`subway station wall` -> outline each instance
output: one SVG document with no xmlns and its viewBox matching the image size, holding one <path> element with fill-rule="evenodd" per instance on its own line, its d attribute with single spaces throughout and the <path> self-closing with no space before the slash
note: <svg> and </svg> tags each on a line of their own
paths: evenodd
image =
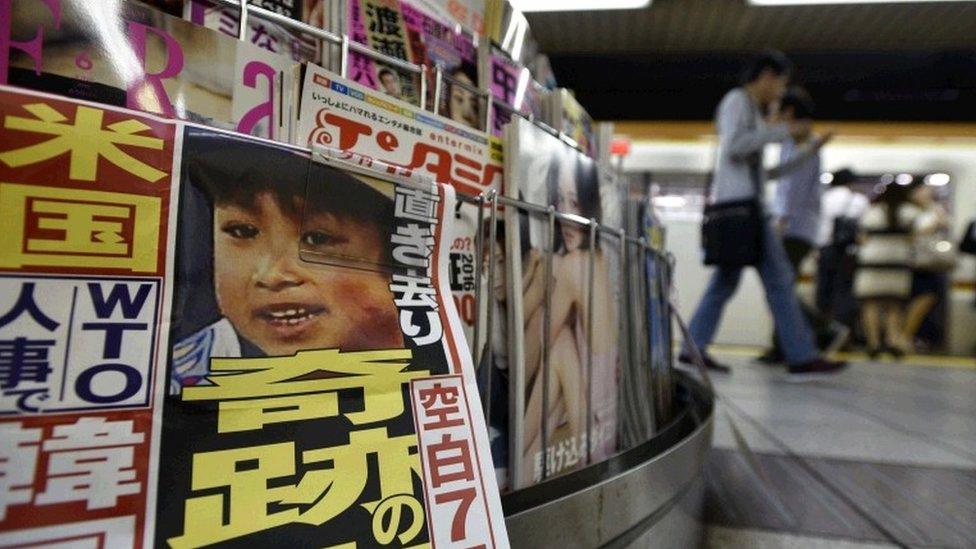
<svg viewBox="0 0 976 549">
<path fill-rule="evenodd" d="M 953 238 L 958 240 L 968 223 L 976 217 L 976 138 L 903 139 L 884 142 L 871 138 L 844 137 L 836 141 L 823 150 L 823 170 L 832 171 L 845 167 L 864 173 L 921 173 L 944 172 L 953 176 Z M 667 246 L 677 257 L 675 281 L 682 313 L 689 317 L 700 298 L 711 270 L 701 265 L 699 217 L 681 215 L 664 217 L 668 229 Z M 758 278 L 753 271 L 744 276 L 738 293 L 727 307 L 716 343 L 765 346 L 770 338 L 771 322 Z M 680 172 L 703 173 L 708 172 L 713 152 L 713 142 L 703 141 L 644 141 L 635 143 L 624 165 L 625 172 Z M 976 261 L 967 256 L 962 258 L 952 277 L 954 287 L 949 296 L 947 350 L 954 355 L 971 355 L 976 347 L 976 308 L 974 304 L 973 283 L 976 279 Z M 772 146 L 766 156 L 767 165 L 774 165 L 779 153 Z"/>
</svg>

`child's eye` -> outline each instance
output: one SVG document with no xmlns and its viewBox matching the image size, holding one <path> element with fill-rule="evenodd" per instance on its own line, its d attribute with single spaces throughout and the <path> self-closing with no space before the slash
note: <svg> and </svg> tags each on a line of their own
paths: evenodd
<svg viewBox="0 0 976 549">
<path fill-rule="evenodd" d="M 227 234 L 236 239 L 253 239 L 260 233 L 259 229 L 253 225 L 245 223 L 234 223 L 224 226 L 222 230 Z"/>
<path fill-rule="evenodd" d="M 303 234 L 301 238 L 302 243 L 311 246 L 321 246 L 335 244 L 339 241 L 339 239 L 323 231 L 310 231 Z"/>
</svg>

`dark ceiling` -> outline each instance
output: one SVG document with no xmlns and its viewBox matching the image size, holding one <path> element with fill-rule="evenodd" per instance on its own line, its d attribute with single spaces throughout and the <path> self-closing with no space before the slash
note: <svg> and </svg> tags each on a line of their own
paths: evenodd
<svg viewBox="0 0 976 549">
<path fill-rule="evenodd" d="M 636 10 L 528 14 L 532 33 L 551 58 L 560 84 L 572 88 L 596 119 L 709 119 L 721 94 L 734 85 L 751 52 L 772 46 L 789 53 L 797 65 L 797 80 L 811 90 L 817 100 L 820 118 L 842 120 L 976 120 L 976 2 L 942 2 L 780 7 L 755 7 L 742 0 L 654 0 L 649 8 Z"/>
</svg>

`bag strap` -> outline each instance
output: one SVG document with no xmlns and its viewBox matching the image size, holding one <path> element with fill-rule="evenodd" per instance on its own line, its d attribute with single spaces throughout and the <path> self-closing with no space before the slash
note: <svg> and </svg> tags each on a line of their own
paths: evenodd
<svg viewBox="0 0 976 549">
<path fill-rule="evenodd" d="M 761 188 L 762 160 L 762 151 L 749 155 L 748 161 L 750 177 L 753 187 L 755 197 L 761 211 L 763 202 L 762 197 L 763 193 Z M 721 146 L 721 134 L 718 128 L 718 117 L 716 114 L 715 124 L 717 131 L 716 133 L 717 141 L 711 149 L 711 156 L 709 165 L 711 168 L 707 179 L 705 199 L 705 204 L 711 203 L 711 198 L 719 154 L 718 152 Z M 750 96 L 747 94 L 750 110 L 748 129 L 753 131 L 756 127 L 756 121 L 760 115 L 758 108 Z"/>
<path fill-rule="evenodd" d="M 764 193 L 762 187 L 762 175 L 763 148 L 749 155 L 748 160 L 749 172 L 754 192 L 755 199 L 760 212 L 763 212 L 763 197 Z M 752 97 L 747 95 L 749 101 L 750 111 L 748 130 L 756 130 L 757 121 L 761 115 L 758 107 L 753 100 Z"/>
</svg>

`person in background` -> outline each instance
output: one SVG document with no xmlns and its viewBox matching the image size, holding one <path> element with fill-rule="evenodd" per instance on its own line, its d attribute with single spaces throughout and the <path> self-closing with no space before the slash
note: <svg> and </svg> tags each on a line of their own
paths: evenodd
<svg viewBox="0 0 976 549">
<path fill-rule="evenodd" d="M 761 165 L 762 154 L 767 144 L 784 142 L 792 136 L 797 138 L 808 132 L 809 123 L 804 121 L 784 121 L 774 113 L 767 121 L 762 113 L 784 95 L 793 65 L 781 52 L 769 51 L 758 56 L 746 72 L 743 85 L 728 92 L 717 109 L 716 126 L 719 141 L 713 178 L 711 200 L 715 203 L 730 202 L 749 199 L 764 187 L 764 174 Z M 756 267 L 764 287 L 767 302 L 772 313 L 790 375 L 797 380 L 803 377 L 836 373 L 845 367 L 843 363 L 829 361 L 820 357 L 812 333 L 801 312 L 798 300 L 793 291 L 794 274 L 785 251 L 771 224 L 765 221 L 762 257 Z M 690 342 L 705 352 L 715 336 L 725 304 L 734 295 L 742 275 L 742 266 L 717 266 L 690 323 L 691 341 L 686 341 L 678 360 L 687 364 L 693 363 Z M 705 354 L 705 366 L 713 370 L 727 372 L 731 370 Z"/>
<path fill-rule="evenodd" d="M 959 252 L 963 254 L 976 255 L 976 219 L 975 219 L 969 223 L 965 231 L 962 239 L 959 245 Z"/>
<path fill-rule="evenodd" d="M 920 263 L 920 258 L 916 255 L 912 279 L 911 300 L 907 306 L 904 330 L 904 341 L 909 349 L 914 349 L 917 335 L 923 323 L 938 303 L 941 296 L 945 295 L 948 282 L 948 275 L 936 265 L 927 265 Z M 919 184 L 913 188 L 910 199 L 920 210 L 915 229 L 916 244 L 937 243 L 950 226 L 950 218 L 945 209 L 937 202 L 934 187 L 924 184 Z"/>
<path fill-rule="evenodd" d="M 855 295 L 861 303 L 862 323 L 870 357 L 875 358 L 885 351 L 898 358 L 904 355 L 909 345 L 904 339 L 904 308 L 911 295 L 912 277 L 912 261 L 915 226 L 921 211 L 910 200 L 911 188 L 907 185 L 889 183 L 868 209 L 861 222 L 860 246 L 858 252 L 858 267 L 855 277 Z"/>
<path fill-rule="evenodd" d="M 791 88 L 780 102 L 779 111 L 781 118 L 788 121 L 804 121 L 803 132 L 784 141 L 781 147 L 779 166 L 766 173 L 769 178 L 778 179 L 772 211 L 778 232 L 790 264 L 795 274 L 794 288 L 803 262 L 815 248 L 820 223 L 822 186 L 820 182 L 821 172 L 820 150 L 832 137 L 831 132 L 815 138 L 811 126 L 814 113 L 814 104 L 808 93 L 800 88 Z M 831 323 L 824 319 L 820 313 L 800 300 L 801 309 L 815 330 L 818 344 L 830 355 L 845 344 L 851 330 L 839 323 Z M 782 362 L 784 358 L 774 330 L 771 346 L 758 360 L 763 363 L 774 364 Z"/>
<path fill-rule="evenodd" d="M 829 187 L 823 194 L 821 206 L 821 222 L 818 237 L 819 253 L 816 277 L 816 305 L 821 315 L 828 320 L 840 322 L 852 330 L 857 326 L 858 308 L 853 295 L 854 278 L 857 264 L 857 244 L 860 220 L 870 205 L 869 199 L 863 194 L 853 190 L 850 186 L 858 180 L 853 171 L 846 168 L 829 175 Z"/>
</svg>

